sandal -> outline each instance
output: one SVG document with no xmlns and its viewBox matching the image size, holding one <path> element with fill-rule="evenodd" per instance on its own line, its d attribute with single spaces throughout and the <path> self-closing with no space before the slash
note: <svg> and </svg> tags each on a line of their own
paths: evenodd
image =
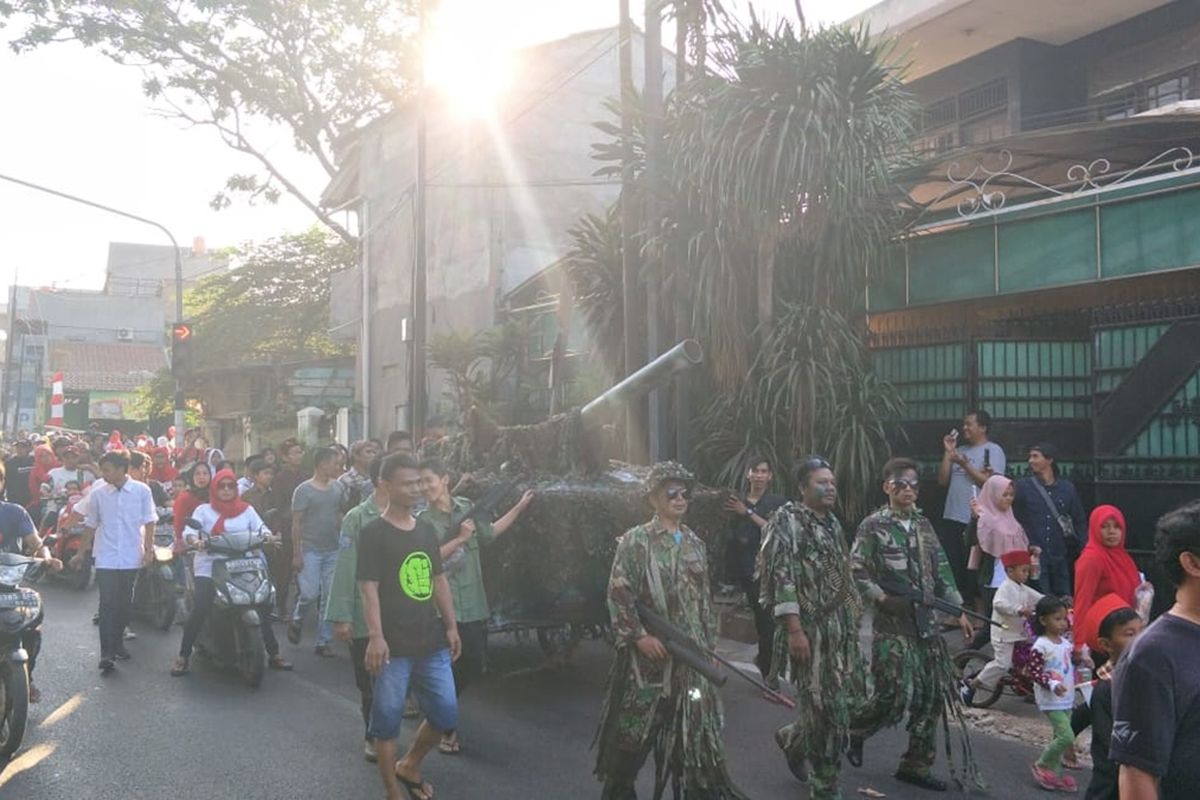
<svg viewBox="0 0 1200 800">
<path fill-rule="evenodd" d="M 276 654 L 271 656 L 268 663 L 271 669 L 283 671 L 290 671 L 294 668 L 292 663 L 286 660 L 280 654 Z"/>
<path fill-rule="evenodd" d="M 438 749 L 440 753 L 448 755 L 457 755 L 461 753 L 461 746 L 456 734 L 452 734 L 450 737 L 442 739 L 438 745 Z"/>
<path fill-rule="evenodd" d="M 1057 791 L 1059 788 L 1059 781 L 1058 777 L 1052 770 L 1042 767 L 1035 763 L 1030 768 L 1031 774 L 1034 780 L 1042 789 L 1050 791 Z"/>
<path fill-rule="evenodd" d="M 42 699 L 42 694 L 39 688 L 34 685 L 30 684 L 28 691 L 28 699 L 29 703 L 34 704 L 40 703 Z"/>
<path fill-rule="evenodd" d="M 433 785 L 425 781 L 412 781 L 402 776 L 397 772 L 395 775 L 396 779 L 400 782 L 410 800 L 433 800 L 434 796 L 434 789 Z"/>
<path fill-rule="evenodd" d="M 1078 760 L 1077 753 L 1073 744 L 1068 750 L 1064 752 L 1062 759 L 1062 763 L 1065 768 L 1072 770 L 1081 770 L 1082 766 Z"/>
<path fill-rule="evenodd" d="M 170 671 L 171 677 L 179 677 L 188 674 L 190 670 L 189 665 L 189 660 L 181 657 L 176 659 Z"/>
</svg>

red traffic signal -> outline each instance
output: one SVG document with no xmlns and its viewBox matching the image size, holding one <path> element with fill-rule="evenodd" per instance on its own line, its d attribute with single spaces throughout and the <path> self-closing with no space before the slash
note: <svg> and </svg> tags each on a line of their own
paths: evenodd
<svg viewBox="0 0 1200 800">
<path fill-rule="evenodd" d="M 173 326 L 172 333 L 173 342 L 180 343 L 189 342 L 192 336 L 192 326 L 187 323 L 178 323 Z"/>
</svg>

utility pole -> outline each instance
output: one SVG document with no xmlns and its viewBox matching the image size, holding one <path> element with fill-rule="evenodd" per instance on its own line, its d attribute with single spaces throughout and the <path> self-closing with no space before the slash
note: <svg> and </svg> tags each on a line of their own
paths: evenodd
<svg viewBox="0 0 1200 800">
<path fill-rule="evenodd" d="M 639 343 L 637 320 L 641 310 L 638 293 L 638 273 L 634 234 L 637 223 L 637 213 L 634 195 L 633 138 L 633 70 L 632 65 L 633 29 L 628 0 L 619 0 L 619 74 L 621 106 L 622 156 L 620 215 L 622 266 L 622 295 L 624 342 L 624 371 L 626 376 L 631 374 L 644 363 L 644 352 Z M 639 401 L 631 401 L 626 410 L 625 433 L 625 457 L 629 462 L 640 463 L 645 459 L 642 425 L 645 405 Z"/>
<path fill-rule="evenodd" d="M 661 216 L 662 146 L 664 107 L 662 41 L 662 0 L 645 0 L 644 79 L 643 99 L 645 111 L 645 171 L 644 230 L 654 230 Z M 660 268 L 646 273 L 646 317 L 648 322 L 646 341 L 646 363 L 658 357 L 662 349 L 660 339 L 663 332 L 659 310 L 659 296 L 665 272 L 660 263 Z M 649 455 L 651 464 L 663 457 L 664 404 L 661 390 L 656 388 L 649 393 Z"/>
<path fill-rule="evenodd" d="M 416 135 L 416 168 L 414 202 L 415 210 L 414 233 L 415 245 L 412 292 L 412 317 L 413 321 L 410 380 L 410 427 L 415 441 L 420 442 L 426 420 L 426 398 L 425 393 L 426 373 L 427 307 L 426 219 L 427 213 L 426 181 L 427 109 L 425 64 L 428 27 L 427 0 L 419 0 L 419 26 L 420 60 L 418 72 Z"/>
<path fill-rule="evenodd" d="M 692 306 L 690 300 L 691 287 L 686 274 L 687 248 L 676 246 L 674 251 L 673 263 L 666 265 L 672 272 L 674 332 L 674 341 L 678 342 L 691 338 L 690 314 Z M 674 388 L 675 458 L 686 464 L 691 455 L 689 428 L 691 413 L 689 376 L 683 371 L 674 377 Z M 693 8 L 684 9 L 677 6 L 675 20 L 676 27 L 675 80 L 674 90 L 678 93 L 688 80 L 688 39 L 689 25 L 698 24 L 698 20 L 691 18 L 687 14 L 700 14 Z M 682 219 L 685 210 L 682 194 L 674 199 L 677 217 Z"/>
<path fill-rule="evenodd" d="M 175 326 L 183 325 L 183 277 L 181 252 L 177 241 L 168 228 L 159 222 L 61 191 L 6 175 L 0 173 L 0 179 L 16 184 L 148 225 L 160 230 L 171 243 L 174 260 L 175 284 Z M 185 405 L 182 378 L 177 373 L 175 377 L 174 398 L 174 420 L 177 444 L 182 441 L 185 423 Z M 174 364 L 174 352 L 171 360 Z"/>
</svg>

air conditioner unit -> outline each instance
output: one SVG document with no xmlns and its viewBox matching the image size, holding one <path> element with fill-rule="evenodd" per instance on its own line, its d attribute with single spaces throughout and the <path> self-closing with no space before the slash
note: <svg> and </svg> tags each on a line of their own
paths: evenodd
<svg viewBox="0 0 1200 800">
<path fill-rule="evenodd" d="M 119 328 L 116 332 L 118 341 L 133 341 L 134 337 L 133 330 L 128 328 Z"/>
</svg>

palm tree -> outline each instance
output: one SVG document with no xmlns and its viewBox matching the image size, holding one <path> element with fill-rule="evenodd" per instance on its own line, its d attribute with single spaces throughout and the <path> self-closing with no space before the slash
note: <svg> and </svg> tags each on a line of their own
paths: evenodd
<svg viewBox="0 0 1200 800">
<path fill-rule="evenodd" d="M 635 128 L 638 196 L 659 193 L 661 213 L 636 233 L 645 275 L 672 276 L 673 290 L 689 292 L 687 325 L 706 347 L 706 373 L 700 380 L 712 401 L 696 421 L 701 437 L 696 452 L 708 478 L 726 483 L 739 474 L 752 451 L 773 454 L 780 467 L 806 452 L 822 452 L 837 464 L 852 513 L 864 511 L 879 463 L 887 456 L 889 424 L 897 418 L 901 404 L 894 390 L 872 376 L 865 341 L 863 302 L 868 275 L 882 264 L 883 249 L 894 223 L 892 171 L 905 163 L 914 110 L 886 44 L 871 39 L 865 31 L 836 27 L 813 32 L 783 21 L 771 29 L 755 18 L 743 29 L 722 16 L 719 2 L 679 0 L 672 7 L 690 33 L 691 75 L 670 97 L 664 129 L 665 168 L 657 185 L 649 185 L 644 165 L 643 127 Z M 619 353 L 620 250 L 614 218 L 585 220 L 576 230 L 571 272 L 586 318 L 605 333 L 596 342 Z M 622 152 L 619 142 L 598 147 L 598 157 L 611 160 Z M 706 33 L 712 19 L 721 19 L 721 30 L 710 39 Z"/>
</svg>

